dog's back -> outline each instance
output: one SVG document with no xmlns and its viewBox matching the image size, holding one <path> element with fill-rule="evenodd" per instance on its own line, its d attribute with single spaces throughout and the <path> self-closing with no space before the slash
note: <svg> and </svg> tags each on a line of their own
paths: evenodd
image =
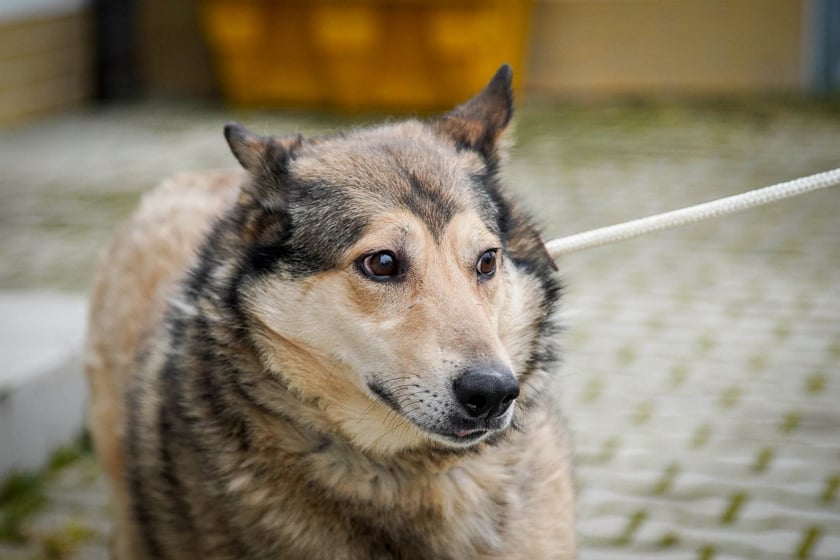
<svg viewBox="0 0 840 560">
<path fill-rule="evenodd" d="M 215 220 L 232 205 L 243 177 L 241 172 L 211 172 L 176 176 L 145 196 L 132 216 L 115 234 L 102 257 L 92 290 L 85 364 L 91 392 L 89 423 L 99 460 L 107 476 L 120 530 L 112 543 L 112 554 L 119 558 L 133 558 L 129 551 L 135 547 L 131 533 L 130 509 L 124 461 L 124 394 L 130 377 L 136 370 L 137 351 L 143 346 L 143 340 L 162 328 L 169 297 L 197 258 L 199 248 Z"/>
<path fill-rule="evenodd" d="M 119 559 L 203 557 L 212 560 L 251 558 L 570 558 L 574 556 L 574 505 L 568 442 L 552 391 L 554 308 L 560 290 L 536 228 L 497 185 L 498 138 L 511 116 L 510 73 L 504 67 L 483 93 L 434 124 L 411 121 L 321 139 L 261 138 L 233 125 L 225 130 L 233 152 L 249 173 L 184 174 L 147 196 L 107 249 L 93 291 L 87 369 L 92 389 L 91 428 L 97 451 L 110 482 L 117 515 L 113 553 Z"/>
</svg>

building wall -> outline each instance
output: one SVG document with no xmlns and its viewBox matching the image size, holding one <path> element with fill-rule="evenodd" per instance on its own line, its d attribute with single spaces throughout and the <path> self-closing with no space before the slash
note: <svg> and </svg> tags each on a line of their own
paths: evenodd
<svg viewBox="0 0 840 560">
<path fill-rule="evenodd" d="M 809 88 L 810 0 L 535 0 L 526 68 L 518 69 L 526 78 L 524 91 L 547 97 L 566 96 L 579 97 L 629 95 L 699 95 L 803 91 Z M 215 78 L 198 21 L 198 0 L 140 0 L 139 37 L 143 79 L 150 91 L 205 96 L 214 91 Z"/>
<path fill-rule="evenodd" d="M 586 96 L 664 94 L 719 94 L 802 90 L 806 86 L 804 26 L 808 0 L 537 0 L 530 47 L 529 92 L 547 95 Z"/>
<path fill-rule="evenodd" d="M 201 31 L 200 20 L 200 0 L 138 0 L 137 29 L 138 54 L 141 78 L 146 89 L 153 94 L 195 97 L 209 97 L 215 94 L 217 88 L 209 52 Z"/>
<path fill-rule="evenodd" d="M 92 90 L 92 44 L 90 30 L 90 13 L 83 9 L 69 10 L 46 10 L 22 14 L 16 13 L 0 20 L 0 123 L 12 122 L 28 116 L 76 105 L 90 97 Z"/>
<path fill-rule="evenodd" d="M 526 78 L 525 91 L 547 97 L 588 97 L 626 95 L 689 95 L 807 91 L 813 79 L 814 0 L 536 0 L 526 68 L 518 69 Z M 93 89 L 91 16 L 88 0 L 9 0 L 0 3 L 0 123 L 75 105 L 90 98 Z M 216 86 L 209 57 L 200 29 L 197 0 L 138 0 L 135 20 L 142 89 L 149 92 L 193 96 L 211 96 Z"/>
</svg>

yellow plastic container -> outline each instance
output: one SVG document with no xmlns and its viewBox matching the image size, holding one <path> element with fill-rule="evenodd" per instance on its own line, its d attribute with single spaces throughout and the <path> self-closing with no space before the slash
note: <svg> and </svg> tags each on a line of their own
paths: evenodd
<svg viewBox="0 0 840 560">
<path fill-rule="evenodd" d="M 481 88 L 503 62 L 510 62 L 515 68 L 515 88 L 521 79 L 532 4 L 530 0 L 206 0 L 202 4 L 203 25 L 215 56 L 225 98 L 237 105 L 286 105 L 327 106 L 346 109 L 431 110 L 461 102 Z"/>
</svg>

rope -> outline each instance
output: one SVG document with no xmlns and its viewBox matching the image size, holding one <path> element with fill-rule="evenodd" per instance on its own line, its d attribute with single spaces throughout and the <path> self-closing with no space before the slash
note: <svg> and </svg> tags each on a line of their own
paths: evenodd
<svg viewBox="0 0 840 560">
<path fill-rule="evenodd" d="M 640 236 L 647 233 L 669 229 L 695 222 L 743 211 L 751 208 L 840 184 L 840 168 L 828 171 L 732 196 L 664 213 L 592 230 L 553 240 L 545 244 L 551 257 L 556 260 L 563 255 L 578 251 Z"/>
</svg>

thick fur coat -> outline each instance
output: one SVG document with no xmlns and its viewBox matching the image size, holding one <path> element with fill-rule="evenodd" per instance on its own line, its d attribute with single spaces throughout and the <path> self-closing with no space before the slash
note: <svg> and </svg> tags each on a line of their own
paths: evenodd
<svg viewBox="0 0 840 560">
<path fill-rule="evenodd" d="M 554 384 L 556 306 L 560 290 L 553 265 L 531 220 L 502 190 L 498 178 L 500 138 L 512 115 L 511 71 L 505 65 L 479 95 L 437 120 L 396 122 L 317 138 L 256 136 L 235 123 L 225 128 L 226 139 L 245 171 L 177 176 L 145 197 L 136 213 L 116 234 L 103 257 L 93 292 L 86 366 L 92 390 L 90 424 L 99 457 L 110 482 L 117 517 L 111 554 L 118 559 L 370 559 L 571 558 L 575 556 L 574 507 L 568 439 L 559 415 Z"/>
</svg>

